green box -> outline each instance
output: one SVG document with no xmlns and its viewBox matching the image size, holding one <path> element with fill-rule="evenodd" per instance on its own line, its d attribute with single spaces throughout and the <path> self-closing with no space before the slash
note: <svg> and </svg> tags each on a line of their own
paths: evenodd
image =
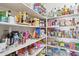
<svg viewBox="0 0 79 59">
<path fill-rule="evenodd" d="M 0 11 L 0 16 L 2 16 L 6 17 L 6 11 Z"/>
<path fill-rule="evenodd" d="M 79 43 L 76 43 L 76 49 L 79 50 Z"/>
<path fill-rule="evenodd" d="M 0 11 L 0 22 L 8 22 L 8 17 L 6 15 L 6 11 Z"/>
</svg>

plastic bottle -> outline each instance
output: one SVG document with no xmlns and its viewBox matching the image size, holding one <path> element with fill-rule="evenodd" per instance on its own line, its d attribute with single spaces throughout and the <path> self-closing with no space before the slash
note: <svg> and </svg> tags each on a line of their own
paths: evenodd
<svg viewBox="0 0 79 59">
<path fill-rule="evenodd" d="M 74 14 L 75 14 L 79 13 L 77 11 L 77 7 L 78 7 L 77 3 L 75 3 L 74 8 Z"/>
<path fill-rule="evenodd" d="M 54 17 L 54 9 L 52 8 L 51 12 L 51 16 Z"/>
<path fill-rule="evenodd" d="M 53 13 L 54 11 L 54 17 L 57 17 L 57 9 L 55 7 Z"/>
<path fill-rule="evenodd" d="M 74 14 L 74 8 L 71 4 L 70 9 L 70 14 Z"/>
<path fill-rule="evenodd" d="M 79 14 L 79 4 L 77 7 L 77 11 Z"/>
<path fill-rule="evenodd" d="M 64 5 L 63 9 L 63 13 L 64 15 L 69 14 L 68 9 L 66 5 Z"/>
<path fill-rule="evenodd" d="M 23 23 L 26 24 L 26 13 L 24 11 L 23 16 Z"/>
<path fill-rule="evenodd" d="M 11 10 L 8 10 L 8 22 L 12 24 L 15 24 L 15 17 L 12 16 Z"/>
</svg>

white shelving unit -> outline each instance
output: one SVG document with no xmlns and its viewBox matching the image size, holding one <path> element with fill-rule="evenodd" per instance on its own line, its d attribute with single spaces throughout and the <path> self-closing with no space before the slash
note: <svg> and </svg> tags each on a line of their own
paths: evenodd
<svg viewBox="0 0 79 59">
<path fill-rule="evenodd" d="M 79 43 L 79 39 L 69 38 L 57 38 L 58 41 L 68 42 L 71 43 L 69 42 L 75 43 Z"/>
<path fill-rule="evenodd" d="M 13 15 L 17 14 L 18 11 L 22 11 L 26 12 L 31 16 L 41 19 L 46 19 L 46 17 L 44 17 L 38 13 L 36 13 L 33 9 L 28 6 L 26 5 L 28 4 L 22 3 L 8 3 L 10 4 L 6 3 L 0 3 L 0 7 L 1 9 L 6 11 L 7 10 L 12 10 L 13 11 L 12 14 L 13 12 L 12 16 L 15 16 Z M 33 43 L 37 42 L 43 39 L 44 38 L 40 38 L 38 39 L 28 39 L 26 43 L 22 44 L 19 45 L 19 43 L 17 46 L 13 45 L 8 47 L 4 52 L 0 53 L 0 56 L 4 56 L 16 51 L 20 49 L 28 46 L 32 44 Z M 16 28 L 21 27 L 19 28 L 25 27 L 22 29 L 27 28 L 25 29 L 29 28 L 33 28 L 31 29 L 38 27 L 38 26 L 31 26 L 18 24 L 7 23 L 5 22 L 0 22 L 0 26 L 4 27 L 6 27 L 4 26 L 9 27 L 9 32 L 13 31 L 12 30 L 12 27 L 18 27 Z M 46 47 L 45 45 L 44 47 L 39 49 L 33 54 L 34 56 L 38 54 L 40 51 L 41 53 L 42 48 L 43 50 L 45 46 Z M 41 28 L 47 28 L 45 27 L 41 27 L 39 26 Z"/>
<path fill-rule="evenodd" d="M 35 27 L 35 28 L 38 27 L 38 26 L 21 25 L 21 24 L 11 24 L 11 23 L 7 23 L 7 22 L 0 22 L 0 25 L 3 25 L 3 26 L 8 26 L 8 27 L 25 27 L 26 29 L 28 27 L 34 28 Z M 40 26 L 39 26 L 40 27 Z"/>
<path fill-rule="evenodd" d="M 52 37 L 46 36 L 49 37 L 47 38 L 54 39 L 59 42 L 64 41 L 62 42 L 71 43 L 79 43 L 79 39 L 69 38 L 61 38 L 53 36 Z M 63 30 L 67 30 L 66 31 L 68 30 L 68 32 L 70 28 L 74 28 L 79 27 L 79 25 L 73 26 L 62 26 L 56 25 L 58 26 L 47 26 L 47 28 L 51 28 L 49 29 L 55 28 Z M 57 19 L 58 20 L 60 18 L 73 17 L 79 17 L 79 14 L 72 14 L 70 15 L 66 15 L 54 17 L 49 17 L 48 20 L 51 19 Z M 48 47 L 54 47 L 64 49 L 68 51 L 72 51 L 79 52 L 78 50 L 75 50 L 64 47 L 57 46 L 49 45 L 47 44 Z"/>
<path fill-rule="evenodd" d="M 32 44 L 41 40 L 43 40 L 41 38 L 39 39 L 28 39 L 26 43 L 18 45 L 14 46 L 16 45 L 13 45 L 7 48 L 7 50 L 3 51 L 5 52 L 0 53 L 0 56 L 4 56 L 16 51 L 20 49 L 28 46 Z"/>
<path fill-rule="evenodd" d="M 47 38 L 55 39 L 57 41 L 62 42 L 60 41 L 71 43 L 71 42 L 74 43 L 79 43 L 79 39 L 71 38 L 63 38 L 52 36 L 54 37 L 49 37 Z"/>
<path fill-rule="evenodd" d="M 53 28 L 64 29 L 74 28 L 78 26 L 78 25 L 74 26 L 48 26 L 48 28 Z"/>
<path fill-rule="evenodd" d="M 68 31 L 68 28 L 73 28 L 76 26 L 64 26 L 66 27 L 62 26 L 61 27 L 57 25 L 58 26 L 48 26 L 47 23 L 47 19 L 56 19 L 60 18 L 73 17 L 78 17 L 79 15 L 79 14 L 63 15 L 64 16 L 51 17 L 53 18 L 49 17 L 45 17 L 36 12 L 25 3 L 17 3 L 19 4 L 15 3 L 11 4 L 13 3 L 6 4 L 8 3 L 0 3 L 0 8 L 2 8 L 2 10 L 11 10 L 14 12 L 12 12 L 14 17 L 15 13 L 16 15 L 18 11 L 25 11 L 30 15 L 34 17 L 42 19 L 46 19 L 46 27 L 41 27 L 39 26 L 41 28 L 45 28 L 46 30 L 46 43 L 44 47 L 42 48 L 37 49 L 37 51 L 32 55 L 35 56 L 38 54 L 40 54 L 38 53 L 46 47 L 46 54 L 47 52 L 47 46 L 54 47 L 56 47 L 68 50 L 71 51 L 69 50 L 74 51 L 79 52 L 79 51 L 70 49 L 63 47 L 57 46 L 47 45 L 47 41 L 48 37 L 47 32 L 48 32 L 48 28 L 55 28 L 56 27 L 60 29 L 67 29 Z M 30 40 L 30 39 L 25 43 L 21 45 L 16 45 L 18 46 L 13 45 L 8 47 L 7 50 L 1 53 L 0 54 L 2 56 L 4 56 L 16 51 L 20 49 L 28 46 L 32 44 L 33 43 L 37 42 L 43 39 L 44 38 L 38 38 L 40 39 Z M 30 26 L 26 25 L 14 24 L 4 22 L 0 22 L 0 26 L 5 26 L 9 27 L 9 31 L 11 32 L 12 27 L 20 27 L 23 28 L 21 27 L 28 28 L 34 28 L 39 27 L 37 26 Z M 52 37 L 50 38 L 55 38 L 59 41 L 70 42 L 78 42 L 79 44 L 79 40 L 77 39 L 73 39 L 73 40 L 70 38 L 60 38 L 56 37 Z M 79 26 L 79 25 L 75 25 L 78 26 Z"/>
</svg>

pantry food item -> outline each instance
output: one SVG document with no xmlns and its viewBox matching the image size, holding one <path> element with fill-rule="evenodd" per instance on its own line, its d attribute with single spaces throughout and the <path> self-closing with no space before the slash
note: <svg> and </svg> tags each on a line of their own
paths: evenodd
<svg viewBox="0 0 79 59">
<path fill-rule="evenodd" d="M 60 54 L 60 48 L 52 48 L 51 51 L 52 49 L 53 56 L 59 56 Z"/>
<path fill-rule="evenodd" d="M 52 49 L 48 49 L 47 54 L 47 56 L 52 56 L 53 54 L 51 50 Z"/>
<path fill-rule="evenodd" d="M 64 48 L 65 44 L 64 42 L 60 42 L 59 44 L 62 48 L 63 46 Z"/>
<path fill-rule="evenodd" d="M 76 52 L 74 51 L 70 51 L 70 55 L 73 56 L 77 56 Z"/>
<path fill-rule="evenodd" d="M 64 49 L 60 49 L 60 56 L 67 56 L 67 51 Z"/>
<path fill-rule="evenodd" d="M 0 22 L 8 22 L 8 11 L 0 11 Z"/>
<path fill-rule="evenodd" d="M 43 3 L 34 3 L 33 8 L 34 11 L 44 16 L 46 15 L 46 11 L 45 4 Z"/>
<path fill-rule="evenodd" d="M 25 51 L 25 48 L 23 48 L 19 50 L 18 49 L 17 54 L 19 56 L 23 56 Z"/>
<path fill-rule="evenodd" d="M 79 43 L 76 43 L 76 49 L 79 50 Z"/>
<path fill-rule="evenodd" d="M 63 13 L 62 14 L 64 15 L 69 14 L 69 8 L 65 7 L 67 6 L 65 4 L 63 8 Z"/>
<path fill-rule="evenodd" d="M 69 43 L 65 43 L 65 47 L 68 48 L 70 48 Z"/>
<path fill-rule="evenodd" d="M 34 26 L 38 26 L 39 28 L 40 24 L 40 20 L 38 18 L 34 18 L 35 24 L 34 22 Z"/>
<path fill-rule="evenodd" d="M 46 37 L 45 30 L 43 29 L 41 29 L 40 33 L 40 37 L 45 38 Z"/>
<path fill-rule="evenodd" d="M 33 17 L 28 14 L 25 12 L 18 12 L 18 13 L 15 17 L 17 25 L 18 24 L 26 25 L 31 26 L 35 26 L 39 27 L 40 25 L 40 19 L 38 18 Z"/>
<path fill-rule="evenodd" d="M 42 20 L 40 20 L 40 27 L 46 27 L 46 21 Z"/>
<path fill-rule="evenodd" d="M 76 48 L 76 47 L 75 43 L 69 43 L 70 47 L 70 49 L 71 49 L 75 50 Z"/>
</svg>

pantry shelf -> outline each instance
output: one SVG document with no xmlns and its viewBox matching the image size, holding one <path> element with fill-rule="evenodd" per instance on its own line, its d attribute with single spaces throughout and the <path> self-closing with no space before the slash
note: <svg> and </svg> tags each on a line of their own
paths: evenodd
<svg viewBox="0 0 79 59">
<path fill-rule="evenodd" d="M 47 37 L 49 38 L 53 38 L 57 41 L 58 41 L 62 42 L 61 41 L 65 42 L 69 42 L 70 44 L 70 42 L 74 43 L 78 43 L 79 41 L 78 39 L 72 38 L 61 38 L 53 36 L 51 37 Z"/>
<path fill-rule="evenodd" d="M 36 27 L 40 27 L 38 26 L 31 26 L 27 25 L 15 24 L 4 22 L 0 22 L 0 27 L 1 25 L 6 26 L 10 26 L 21 27 L 33 27 L 31 28 Z"/>
<path fill-rule="evenodd" d="M 49 26 L 46 28 L 55 28 L 60 26 Z"/>
<path fill-rule="evenodd" d="M 65 15 L 54 17 L 48 17 L 48 19 L 55 19 L 60 18 L 71 17 L 75 17 L 79 16 L 79 14 L 67 14 L 69 15 Z"/>
<path fill-rule="evenodd" d="M 67 30 L 71 28 L 75 28 L 79 26 L 79 25 L 74 25 L 76 26 L 49 26 L 46 28 L 57 28 L 63 30 L 61 29 Z"/>
<path fill-rule="evenodd" d="M 41 52 L 45 47 L 46 46 L 43 47 L 36 50 L 38 51 L 35 51 L 33 55 L 31 56 L 35 56 Z"/>
<path fill-rule="evenodd" d="M 41 40 L 43 40 L 41 38 L 39 39 L 31 39 L 27 40 L 27 42 L 23 44 L 18 44 L 17 46 L 13 45 L 7 48 L 7 50 L 1 53 L 0 52 L 0 56 L 4 56 L 16 51 L 20 49 L 28 46 L 32 44 Z"/>
<path fill-rule="evenodd" d="M 70 51 L 79 52 L 78 50 L 75 50 L 63 47 L 58 46 L 48 45 L 46 46 L 50 47 L 54 47 L 64 49 L 68 51 Z"/>
<path fill-rule="evenodd" d="M 75 43 L 79 43 L 79 40 L 78 39 L 70 38 L 58 38 L 55 40 L 60 41 L 67 42 L 71 43 L 69 42 Z"/>
<path fill-rule="evenodd" d="M 39 27 L 42 28 L 47 28 L 45 27 Z"/>
</svg>

